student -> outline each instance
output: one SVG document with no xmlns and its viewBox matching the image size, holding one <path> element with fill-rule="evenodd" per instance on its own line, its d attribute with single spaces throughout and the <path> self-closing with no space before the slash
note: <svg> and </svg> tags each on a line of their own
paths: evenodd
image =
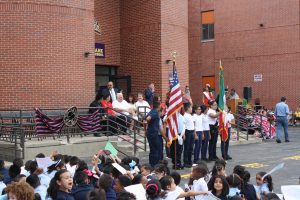
<svg viewBox="0 0 300 200">
<path fill-rule="evenodd" d="M 193 166 L 191 177 L 193 179 L 193 183 L 192 190 L 198 192 L 208 192 L 208 188 L 207 184 L 205 180 L 205 176 L 207 175 L 208 171 L 207 172 L 207 167 L 203 165 L 198 165 L 194 167 Z M 207 198 L 203 195 L 198 195 L 194 197 L 197 200 L 201 200 Z"/>
<path fill-rule="evenodd" d="M 0 195 L 1 195 L 4 188 L 6 188 L 6 184 L 3 182 L 4 178 L 4 174 L 3 176 L 0 172 Z"/>
<path fill-rule="evenodd" d="M 154 179 L 153 175 L 155 174 L 152 173 L 153 169 L 150 164 L 143 164 L 141 167 L 141 174 L 146 177 L 149 182 L 150 180 Z"/>
<path fill-rule="evenodd" d="M 159 150 L 160 146 L 159 133 L 159 124 L 160 120 L 159 111 L 159 102 L 153 102 L 153 108 L 148 114 L 146 117 L 146 120 L 148 124 L 146 135 L 149 145 L 150 150 L 149 157 L 149 162 L 153 168 L 159 161 Z"/>
<path fill-rule="evenodd" d="M 196 163 L 199 159 L 200 154 L 202 145 L 202 139 L 204 138 L 203 133 L 203 129 L 202 118 L 203 116 L 201 112 L 201 108 L 200 106 L 196 106 L 195 108 L 195 112 L 193 116 L 194 118 L 195 128 L 196 136 L 197 136 L 195 140 L 194 155 L 194 163 Z"/>
<path fill-rule="evenodd" d="M 126 191 L 122 191 L 122 192 L 118 194 L 116 200 L 136 200 L 136 196 L 135 195 L 131 193 Z"/>
<path fill-rule="evenodd" d="M 222 156 L 224 160 L 231 160 L 232 158 L 228 153 L 230 139 L 231 133 L 231 125 L 235 123 L 234 119 L 234 115 L 231 113 L 231 109 L 232 108 L 228 107 L 228 110 L 225 116 L 225 123 L 229 124 L 228 125 L 228 137 L 227 141 L 221 141 L 221 150 Z"/>
<path fill-rule="evenodd" d="M 128 176 L 122 175 L 120 176 L 116 179 L 116 183 L 115 184 L 114 189 L 117 194 L 122 192 L 126 190 L 124 188 L 131 185 L 132 184 L 131 180 Z"/>
<path fill-rule="evenodd" d="M 160 181 L 162 189 L 167 192 L 165 197 L 163 199 L 167 200 L 184 199 L 184 197 L 188 197 L 191 196 L 208 194 L 208 192 L 195 192 L 197 191 L 182 192 L 182 190 L 178 189 L 175 183 L 173 178 L 170 176 L 164 176 Z"/>
<path fill-rule="evenodd" d="M 112 184 L 113 184 L 113 180 L 110 175 L 106 174 L 105 174 L 101 175 L 101 176 L 99 180 L 99 188 L 104 190 L 106 195 L 106 200 L 115 200 L 116 198 L 116 193 L 113 189 Z"/>
<path fill-rule="evenodd" d="M 75 200 L 73 196 L 70 192 L 72 188 L 73 184 L 73 180 L 70 173 L 66 169 L 62 169 L 62 170 L 57 171 L 54 176 L 51 180 L 49 187 L 47 191 L 49 197 L 50 197 L 54 200 Z"/>
<path fill-rule="evenodd" d="M 210 138 L 210 128 L 208 118 L 207 111 L 208 113 L 208 107 L 206 105 L 202 105 L 200 106 L 201 110 L 202 126 L 203 131 L 202 136 L 203 136 L 202 139 L 201 156 L 201 160 L 205 161 L 209 160 L 207 158 L 208 145 Z"/>
<path fill-rule="evenodd" d="M 7 198 L 9 200 L 33 200 L 34 198 L 34 191 L 33 189 L 28 183 L 24 182 L 14 182 L 10 184 L 9 184 L 6 189 L 7 195 L 8 193 Z"/>
<path fill-rule="evenodd" d="M 192 166 L 192 157 L 194 142 L 195 138 L 197 138 L 195 131 L 194 119 L 192 115 L 191 116 L 192 110 L 192 106 L 190 103 L 186 103 L 185 105 L 184 103 L 184 108 L 185 112 L 184 117 L 185 130 L 184 137 L 185 138 L 184 143 L 184 167 L 189 168 L 193 167 Z"/>
<path fill-rule="evenodd" d="M 30 161 L 29 168 L 30 174 L 37 174 L 40 180 L 41 185 L 43 185 L 47 188 L 48 188 L 51 180 L 46 174 L 42 173 L 43 171 L 43 169 L 39 168 L 38 169 L 38 165 L 36 161 L 32 161 L 31 163 Z"/>
<path fill-rule="evenodd" d="M 261 194 L 260 195 L 260 199 L 262 200 L 265 200 L 265 198 L 267 195 L 269 193 L 273 191 L 273 186 L 272 177 L 269 175 L 266 176 L 266 172 L 260 172 L 256 174 L 256 182 L 258 187 L 257 188 L 257 193 Z M 263 179 L 263 175 L 265 177 Z"/>
<path fill-rule="evenodd" d="M 29 175 L 26 179 L 26 182 L 34 189 L 34 193 L 38 193 L 39 194 L 41 199 L 44 200 L 46 199 L 47 192 L 47 188 L 43 185 L 41 185 L 39 177 L 35 174 L 33 174 Z"/>
<path fill-rule="evenodd" d="M 73 195 L 75 200 L 78 200 L 85 199 L 86 195 L 87 197 L 88 192 L 95 188 L 90 184 L 88 176 L 85 172 L 81 171 L 75 173 L 74 178 L 75 188 L 74 186 L 71 192 Z"/>
<path fill-rule="evenodd" d="M 229 185 L 229 192 L 228 197 L 232 197 L 237 195 L 240 196 L 241 192 L 240 190 L 241 186 L 241 179 L 238 175 L 233 173 L 233 174 L 229 175 L 231 176 L 226 177 L 226 179 Z"/>
<path fill-rule="evenodd" d="M 169 170 L 167 166 L 163 164 L 159 164 L 155 166 L 155 170 L 154 171 L 155 175 L 154 176 L 156 180 L 159 180 L 163 177 L 169 175 Z"/>
<path fill-rule="evenodd" d="M 139 184 L 141 184 L 145 187 L 148 181 L 146 177 L 141 174 L 136 174 L 132 180 L 132 185 Z"/>
<path fill-rule="evenodd" d="M 259 199 L 259 194 L 256 193 L 255 187 L 251 184 L 249 183 L 251 175 L 250 174 L 246 169 L 245 171 L 245 167 L 238 165 L 234 167 L 234 169 L 233 173 L 235 173 L 239 176 L 240 176 L 242 180 L 241 185 L 241 192 L 242 196 L 243 196 L 247 199 L 251 199 L 255 200 Z"/>
<path fill-rule="evenodd" d="M 216 154 L 216 149 L 218 138 L 218 125 L 217 118 L 219 117 L 220 113 L 218 112 L 217 111 L 218 106 L 216 101 L 209 101 L 210 107 L 207 113 L 208 117 L 208 120 L 210 128 L 210 132 L 209 149 L 209 159 L 210 161 L 214 161 L 218 159 L 217 155 Z"/>
<path fill-rule="evenodd" d="M 146 196 L 148 200 L 161 200 L 161 197 L 165 194 L 161 192 L 161 185 L 159 181 L 154 179 L 152 180 L 151 180 L 147 183 L 146 188 Z"/>
<path fill-rule="evenodd" d="M 65 169 L 65 165 L 64 160 L 60 159 L 55 160 L 55 162 L 57 162 L 48 167 L 48 171 L 47 169 L 46 175 L 51 179 L 55 176 L 56 172 L 60 170 Z"/>
<path fill-rule="evenodd" d="M 227 196 L 229 193 L 229 186 L 224 176 L 220 175 L 215 175 L 217 176 L 213 176 L 211 180 L 213 184 L 211 188 L 209 188 L 214 196 L 215 196 L 221 200 L 228 200 Z"/>
<path fill-rule="evenodd" d="M 179 186 L 181 181 L 181 175 L 177 172 L 175 171 L 170 174 L 170 175 L 174 180 L 174 182 L 176 186 L 176 190 L 181 192 L 182 193 L 185 191 Z"/>
</svg>

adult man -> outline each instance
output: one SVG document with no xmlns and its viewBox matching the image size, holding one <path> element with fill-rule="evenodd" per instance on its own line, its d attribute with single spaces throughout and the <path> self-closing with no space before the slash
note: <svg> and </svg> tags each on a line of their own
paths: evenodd
<svg viewBox="0 0 300 200">
<path fill-rule="evenodd" d="M 149 84 L 148 88 L 146 89 L 144 93 L 145 93 L 145 99 L 149 104 L 150 105 L 152 106 L 153 102 L 154 94 L 155 90 L 154 83 L 150 83 L 152 84 Z"/>
<path fill-rule="evenodd" d="M 102 96 L 107 95 L 105 94 L 109 94 L 111 101 L 112 102 L 116 100 L 117 99 L 116 96 L 117 92 L 118 94 L 118 90 L 115 88 L 114 87 L 113 83 L 114 82 L 110 81 L 107 83 L 107 87 L 102 90 Z"/>
<path fill-rule="evenodd" d="M 125 101 L 122 93 L 117 93 L 117 98 L 112 104 L 113 109 L 114 109 L 117 111 L 116 116 L 117 116 L 116 120 L 121 126 L 121 130 L 126 133 L 127 127 L 127 123 L 130 123 L 131 120 L 128 117 L 131 111 L 130 106 L 126 100 Z"/>
<path fill-rule="evenodd" d="M 232 88 L 230 92 L 229 100 L 230 98 L 230 100 L 233 99 L 239 99 L 239 96 L 236 92 L 234 88 Z"/>
<path fill-rule="evenodd" d="M 284 131 L 285 137 L 285 142 L 291 142 L 289 141 L 288 132 L 288 121 L 287 117 L 289 114 L 289 108 L 287 104 L 286 103 L 286 97 L 281 97 L 281 102 L 277 103 L 276 106 L 275 111 L 275 115 L 277 120 L 276 141 L 277 143 L 281 143 L 281 130 L 283 127 Z"/>
</svg>

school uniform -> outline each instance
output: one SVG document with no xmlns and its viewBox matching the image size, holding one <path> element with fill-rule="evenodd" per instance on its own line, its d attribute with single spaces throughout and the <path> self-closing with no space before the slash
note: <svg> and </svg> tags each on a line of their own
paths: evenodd
<svg viewBox="0 0 300 200">
<path fill-rule="evenodd" d="M 192 190 L 198 192 L 206 192 L 208 191 L 208 187 L 206 182 L 204 178 L 204 177 L 200 178 L 198 180 L 194 180 L 193 183 Z M 204 200 L 208 197 L 205 195 L 197 195 L 196 197 L 195 195 L 195 200 Z"/>
<path fill-rule="evenodd" d="M 202 119 L 202 115 L 195 114 L 193 115 L 195 126 L 195 130 L 197 137 L 198 135 L 198 140 L 195 140 L 194 153 L 194 163 L 195 163 L 199 160 L 202 144 L 202 136 L 203 132 Z"/>
<path fill-rule="evenodd" d="M 228 154 L 229 145 L 231 133 L 231 122 L 234 118 L 233 114 L 231 113 L 226 113 L 225 119 L 225 123 L 228 123 L 228 137 L 227 141 L 224 142 L 223 140 L 221 143 L 221 149 L 222 157 L 225 159 L 231 158 Z"/>
<path fill-rule="evenodd" d="M 207 155 L 208 147 L 210 132 L 210 128 L 207 114 L 201 114 L 202 118 L 202 126 L 204 138 L 202 141 L 201 154 L 201 159 L 203 160 L 207 160 Z"/>
<path fill-rule="evenodd" d="M 210 108 L 207 113 L 208 117 L 209 127 L 210 125 L 210 131 L 211 139 L 209 141 L 209 160 L 219 159 L 218 158 L 216 154 L 216 149 L 218 138 L 218 133 L 217 118 L 213 118 L 208 115 L 212 114 L 216 115 L 216 111 Z"/>
<path fill-rule="evenodd" d="M 192 156 L 194 144 L 195 136 L 194 138 L 195 128 L 194 123 L 194 119 L 192 115 L 188 113 L 185 113 L 184 116 L 185 132 L 184 149 L 184 165 L 187 167 L 191 167 L 192 163 Z"/>
<path fill-rule="evenodd" d="M 74 196 L 70 193 L 65 192 L 60 190 L 58 190 L 57 195 L 55 200 L 75 200 Z"/>
<path fill-rule="evenodd" d="M 159 122 L 160 118 L 157 109 L 153 109 L 146 115 L 151 117 L 151 119 L 148 123 L 147 132 L 147 138 L 149 145 L 150 150 L 149 157 L 149 162 L 152 167 L 154 167 L 159 161 L 159 150 L 160 146 L 159 133 Z"/>
</svg>

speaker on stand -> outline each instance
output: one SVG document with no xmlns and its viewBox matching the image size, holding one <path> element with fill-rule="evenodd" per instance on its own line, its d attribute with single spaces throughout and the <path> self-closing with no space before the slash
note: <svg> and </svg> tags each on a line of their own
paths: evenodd
<svg viewBox="0 0 300 200">
<path fill-rule="evenodd" d="M 247 101 L 252 98 L 252 88 L 250 87 L 244 87 L 243 90 L 243 95 L 244 99 L 247 99 Z"/>
</svg>

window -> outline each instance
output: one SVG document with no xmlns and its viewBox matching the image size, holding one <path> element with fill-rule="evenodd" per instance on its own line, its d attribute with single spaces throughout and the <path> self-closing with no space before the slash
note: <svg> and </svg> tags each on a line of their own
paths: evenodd
<svg viewBox="0 0 300 200">
<path fill-rule="evenodd" d="M 213 40 L 214 38 L 214 11 L 206 11 L 201 13 L 202 29 L 202 40 Z"/>
</svg>

